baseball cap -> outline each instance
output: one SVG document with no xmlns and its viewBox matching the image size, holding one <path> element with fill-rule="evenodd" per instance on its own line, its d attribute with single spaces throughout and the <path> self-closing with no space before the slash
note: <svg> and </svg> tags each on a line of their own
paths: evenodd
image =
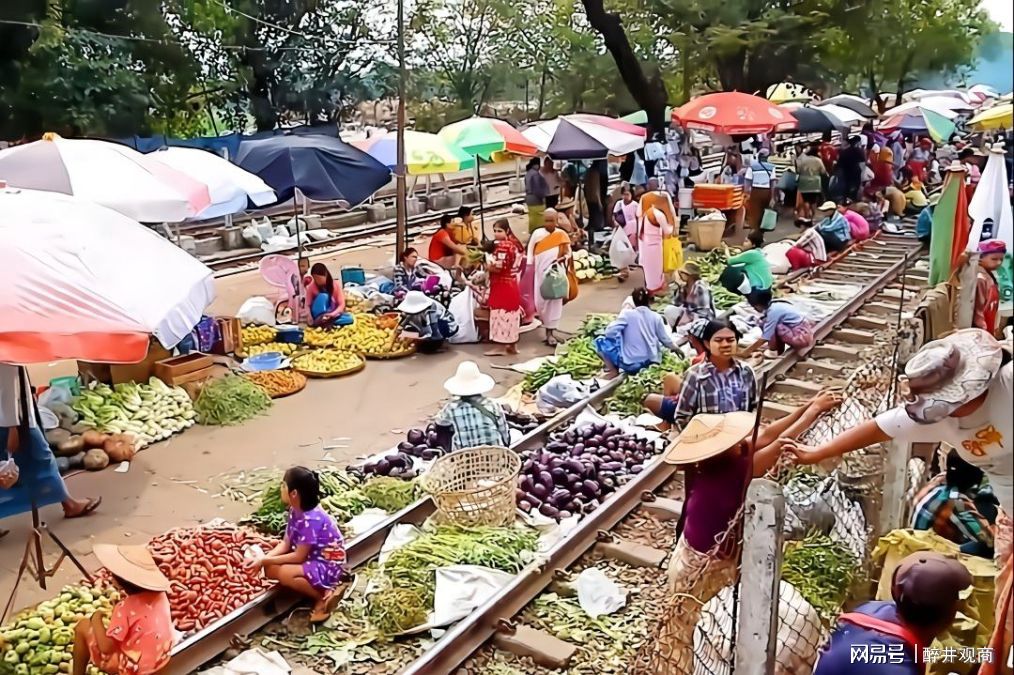
<svg viewBox="0 0 1014 675">
<path fill-rule="evenodd" d="M 959 599 L 959 593 L 972 584 L 972 576 L 963 564 L 954 558 L 933 551 L 924 551 L 911 554 L 902 560 L 894 572 L 892 579 L 892 598 L 906 616 L 925 618 L 928 623 L 939 619 L 949 613 L 953 614 Z"/>
</svg>

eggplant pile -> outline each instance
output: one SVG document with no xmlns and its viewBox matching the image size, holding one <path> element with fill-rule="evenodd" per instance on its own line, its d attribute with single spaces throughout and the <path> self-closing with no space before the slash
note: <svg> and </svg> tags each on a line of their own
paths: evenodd
<svg viewBox="0 0 1014 675">
<path fill-rule="evenodd" d="M 436 424 L 431 422 L 425 429 L 410 429 L 406 434 L 406 439 L 398 444 L 396 452 L 361 466 L 362 473 L 368 475 L 386 476 L 407 479 L 414 479 L 418 474 L 418 470 L 414 466 L 414 458 L 426 461 L 434 460 L 447 453 L 450 449 L 442 439 Z"/>
<path fill-rule="evenodd" d="M 643 470 L 644 466 L 657 453 L 653 443 L 604 423 L 596 423 L 574 428 L 555 436 L 543 448 L 530 451 L 524 457 L 516 494 L 518 508 L 527 513 L 536 511 L 549 518 L 560 520 L 576 514 L 590 514 L 610 494 Z"/>
</svg>

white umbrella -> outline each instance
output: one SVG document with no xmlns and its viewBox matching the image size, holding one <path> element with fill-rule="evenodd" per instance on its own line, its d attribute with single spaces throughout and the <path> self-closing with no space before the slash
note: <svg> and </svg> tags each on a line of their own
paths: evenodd
<svg viewBox="0 0 1014 675">
<path fill-rule="evenodd" d="M 850 94 L 839 94 L 814 104 L 823 107 L 829 105 L 834 105 L 845 108 L 862 116 L 871 119 L 878 116 L 871 106 L 871 102 L 864 98 Z"/>
<path fill-rule="evenodd" d="M 624 155 L 643 147 L 645 142 L 645 130 L 639 126 L 620 120 L 604 116 L 584 114 L 573 114 L 542 122 L 537 122 L 522 130 L 522 134 L 541 151 L 557 159 L 599 159 L 611 155 Z"/>
<path fill-rule="evenodd" d="M 952 120 L 958 117 L 959 113 L 952 108 L 941 105 L 938 98 L 927 98 L 922 100 L 913 101 L 888 109 L 884 114 L 885 117 L 891 117 L 899 115 L 916 114 L 921 114 L 923 110 L 927 110 Z M 953 99 L 957 105 L 964 105 L 959 101 Z"/>
<path fill-rule="evenodd" d="M 843 127 L 848 127 L 865 122 L 867 118 L 857 112 L 846 107 L 831 103 L 825 103 L 819 106 L 820 110 L 840 120 Z"/>
<path fill-rule="evenodd" d="M 177 147 L 167 147 L 144 156 L 166 165 L 207 185 L 211 203 L 191 219 L 200 220 L 229 215 L 245 210 L 250 201 L 256 206 L 271 204 L 277 200 L 275 193 L 262 179 L 219 156 L 211 152 L 195 148 Z"/>
<path fill-rule="evenodd" d="M 931 97 L 942 97 L 958 99 L 966 103 L 970 100 L 968 95 L 964 92 L 954 89 L 929 90 L 925 89 L 916 89 L 904 94 L 902 98 L 905 101 L 912 101 L 921 100 Z"/>
<path fill-rule="evenodd" d="M 968 250 L 975 250 L 982 238 L 983 225 L 986 219 L 992 219 L 993 225 L 992 237 L 1002 240 L 1007 246 L 1008 251 L 1014 250 L 1014 221 L 1009 196 L 1003 147 L 998 144 L 992 148 L 978 184 L 968 207 L 968 211 L 972 222 L 968 243 Z"/>
<path fill-rule="evenodd" d="M 0 179 L 15 187 L 68 194 L 105 206 L 141 222 L 179 222 L 203 210 L 210 202 L 207 186 L 163 164 L 145 159 L 144 155 L 120 144 L 90 139 L 64 139 L 48 133 L 43 140 L 0 150 Z"/>
<path fill-rule="evenodd" d="M 5 317 L 0 328 L 0 362 L 23 364 L 69 359 L 130 364 L 144 359 L 151 334 L 170 349 L 192 330 L 214 297 L 212 270 L 146 227 L 110 209 L 66 195 L 9 188 L 0 192 L 0 316 Z"/>
</svg>

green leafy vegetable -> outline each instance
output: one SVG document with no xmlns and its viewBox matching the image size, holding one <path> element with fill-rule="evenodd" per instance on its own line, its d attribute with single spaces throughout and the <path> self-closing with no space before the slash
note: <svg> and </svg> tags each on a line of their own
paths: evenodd
<svg viewBox="0 0 1014 675">
<path fill-rule="evenodd" d="M 241 423 L 262 413 L 270 407 L 272 402 L 265 390 L 244 377 L 231 375 L 211 382 L 203 388 L 194 405 L 200 423 L 208 425 L 229 425 Z"/>
<path fill-rule="evenodd" d="M 857 571 L 857 561 L 846 545 L 820 533 L 812 533 L 801 541 L 788 543 L 785 548 L 782 567 L 782 579 L 793 585 L 821 616 L 828 625 L 835 619 L 847 597 Z"/>
<path fill-rule="evenodd" d="M 663 380 L 670 373 L 680 374 L 689 366 L 688 362 L 675 353 L 667 351 L 663 355 L 661 363 L 649 366 L 634 375 L 628 375 L 617 388 L 613 396 L 606 401 L 606 408 L 608 412 L 622 415 L 635 416 L 644 411 L 643 400 L 648 394 L 658 394 L 662 392 Z"/>
</svg>

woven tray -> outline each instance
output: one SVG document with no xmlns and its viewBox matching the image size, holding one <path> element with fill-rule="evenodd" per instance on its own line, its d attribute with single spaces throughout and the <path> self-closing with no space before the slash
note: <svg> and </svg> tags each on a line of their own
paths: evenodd
<svg viewBox="0 0 1014 675">
<path fill-rule="evenodd" d="M 315 371 L 302 370 L 293 366 L 293 370 L 309 378 L 321 379 L 336 378 L 351 375 L 363 370 L 367 365 L 364 359 L 360 364 L 344 370 L 327 373 L 323 373 Z"/>
<path fill-rule="evenodd" d="M 408 347 L 401 351 L 381 354 L 363 353 L 363 356 L 368 359 L 373 360 L 391 360 L 403 358 L 410 356 L 416 353 L 416 345 L 414 342 Z"/>
<path fill-rule="evenodd" d="M 302 391 L 306 387 L 307 381 L 307 376 L 303 373 L 295 371 L 290 371 L 294 374 L 299 376 L 297 386 L 289 390 L 277 393 L 269 393 L 272 399 L 287 397 Z M 244 375 L 256 384 L 256 379 L 249 376 L 256 374 L 254 373 L 248 373 Z"/>
</svg>

